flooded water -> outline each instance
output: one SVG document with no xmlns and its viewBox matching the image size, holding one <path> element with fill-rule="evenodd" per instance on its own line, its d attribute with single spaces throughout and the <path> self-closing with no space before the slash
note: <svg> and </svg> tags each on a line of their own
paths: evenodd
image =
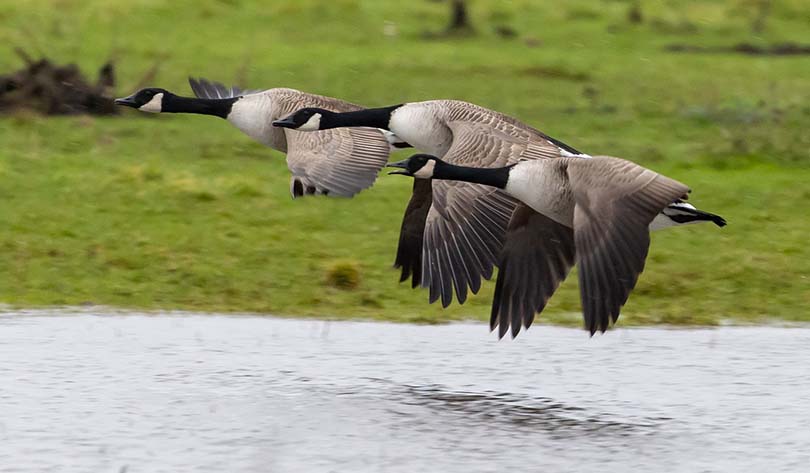
<svg viewBox="0 0 810 473">
<path fill-rule="evenodd" d="M 266 317 L 194 315 L 72 315 L 31 312 L 22 314 L 0 314 L 0 472 L 56 471 L 61 472 L 404 472 L 569 471 L 586 472 L 675 471 L 679 472 L 806 471 L 810 462 L 810 328 L 725 328 L 701 330 L 631 329 L 590 338 L 581 330 L 537 326 L 513 341 L 499 341 L 481 324 L 430 326 L 288 320 Z"/>
</svg>

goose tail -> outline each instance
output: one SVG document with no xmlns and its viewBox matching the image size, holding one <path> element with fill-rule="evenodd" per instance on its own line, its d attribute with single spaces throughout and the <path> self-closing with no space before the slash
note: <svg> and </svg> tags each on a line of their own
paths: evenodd
<svg viewBox="0 0 810 473">
<path fill-rule="evenodd" d="M 398 137 L 393 133 L 387 130 L 380 130 L 388 142 L 390 147 L 390 151 L 393 152 L 399 149 L 409 148 L 413 147 L 411 145 Z"/>
<path fill-rule="evenodd" d="M 708 221 L 712 222 L 719 227 L 723 227 L 727 225 L 726 220 L 722 217 L 718 215 L 696 209 L 693 209 L 692 221 L 698 222 L 703 221 Z"/>
<path fill-rule="evenodd" d="M 724 227 L 727 223 L 725 219 L 719 215 L 697 209 L 693 205 L 679 200 L 671 204 L 662 211 L 651 224 L 651 230 L 655 230 L 668 227 L 705 222 L 711 222 L 720 227 Z"/>
</svg>

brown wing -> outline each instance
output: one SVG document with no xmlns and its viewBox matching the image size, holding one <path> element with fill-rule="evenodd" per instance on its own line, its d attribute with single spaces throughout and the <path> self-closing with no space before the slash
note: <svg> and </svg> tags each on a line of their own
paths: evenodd
<svg viewBox="0 0 810 473">
<path fill-rule="evenodd" d="M 430 303 L 441 298 L 444 308 L 451 304 L 454 286 L 458 303 L 465 303 L 468 287 L 474 294 L 480 289 L 481 279 L 489 279 L 503 243 L 506 225 L 516 204 L 516 200 L 492 188 L 458 181 L 432 181 L 433 201 L 426 219 L 422 254 L 422 286 L 430 288 Z"/>
<path fill-rule="evenodd" d="M 585 326 L 593 335 L 597 330 L 603 332 L 618 319 L 619 313 L 644 267 L 650 241 L 648 226 L 657 214 L 671 202 L 686 195 L 687 186 L 630 162 L 616 158 L 595 158 L 591 160 L 569 159 L 567 170 L 574 199 L 574 232 L 581 297 Z"/>
<path fill-rule="evenodd" d="M 400 279 L 401 283 L 412 276 L 412 287 L 417 287 L 421 282 L 423 237 L 426 219 L 432 200 L 431 180 L 423 179 L 414 179 L 414 183 L 412 195 L 404 215 L 401 227 L 398 247 L 394 267 L 402 270 Z"/>
<path fill-rule="evenodd" d="M 516 205 L 516 201 L 495 188 L 462 182 L 433 181 L 433 202 L 426 221 L 423 254 L 422 285 L 430 288 L 431 303 L 441 297 L 444 307 L 452 301 L 453 286 L 459 303 L 465 302 L 468 286 L 474 294 L 480 286 L 480 278 L 490 278 L 503 244 L 507 225 Z M 525 159 L 555 158 L 568 154 L 581 154 L 576 150 L 510 117 L 475 105 L 452 101 L 436 101 L 437 107 L 444 115 L 446 123 L 453 133 L 453 143 L 442 159 L 453 164 L 480 167 L 499 167 Z"/>
<path fill-rule="evenodd" d="M 285 129 L 287 139 L 287 164 L 295 179 L 299 181 L 305 194 L 323 194 L 350 197 L 373 184 L 380 170 L 387 162 L 390 150 L 389 144 L 379 130 L 371 128 L 337 128 L 310 133 Z"/>
<path fill-rule="evenodd" d="M 241 95 L 245 95 L 259 92 L 259 90 L 244 90 L 236 86 L 226 87 L 221 83 L 200 78 L 199 79 L 189 78 L 188 81 L 191 88 L 196 97 L 202 98 L 217 99 L 237 97 Z"/>
<path fill-rule="evenodd" d="M 380 170 L 387 163 L 391 148 L 383 133 L 375 128 L 353 127 L 351 128 L 338 128 L 313 132 L 301 132 L 285 129 L 287 152 L 287 164 L 293 176 L 292 185 L 293 197 L 297 194 L 296 183 L 304 194 L 323 194 L 350 197 L 373 184 Z M 304 107 L 317 107 L 339 112 L 358 110 L 360 106 L 334 98 L 305 93 L 290 89 L 270 89 L 279 105 L 276 115 L 281 117 Z"/>
<path fill-rule="evenodd" d="M 454 164 L 481 167 L 491 167 L 502 166 L 526 159 L 554 158 L 571 155 L 587 156 L 572 147 L 541 132 L 513 118 L 495 111 L 464 102 L 450 101 L 436 101 L 453 135 L 453 142 L 443 159 Z"/>
<path fill-rule="evenodd" d="M 532 324 L 535 314 L 542 312 L 548 300 L 565 278 L 573 265 L 575 256 L 574 236 L 573 229 L 556 222 L 520 203 L 515 211 L 508 225 L 505 244 L 500 256 L 498 276 L 493 301 L 490 322 L 491 331 L 499 326 L 499 339 L 508 332 L 511 324 L 511 334 L 514 339 L 522 327 L 528 328 Z"/>
</svg>

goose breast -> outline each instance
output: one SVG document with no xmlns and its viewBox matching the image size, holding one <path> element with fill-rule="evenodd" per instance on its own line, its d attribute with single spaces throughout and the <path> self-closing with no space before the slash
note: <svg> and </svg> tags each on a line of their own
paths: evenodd
<svg viewBox="0 0 810 473">
<path fill-rule="evenodd" d="M 452 144 L 453 136 L 450 129 L 444 124 L 436 110 L 427 103 L 416 103 L 414 104 L 406 104 L 398 108 L 392 113 L 389 124 L 389 129 L 399 138 L 416 148 L 438 156 L 443 156 L 448 150 Z"/>
</svg>

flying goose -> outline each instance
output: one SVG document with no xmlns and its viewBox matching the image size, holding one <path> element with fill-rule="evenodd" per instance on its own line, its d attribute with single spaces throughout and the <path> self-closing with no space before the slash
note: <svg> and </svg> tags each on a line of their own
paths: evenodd
<svg viewBox="0 0 810 473">
<path fill-rule="evenodd" d="M 394 266 L 402 269 L 401 282 L 411 276 L 413 288 L 420 284 L 430 289 L 430 303 L 440 298 L 444 307 L 451 303 L 454 289 L 457 300 L 462 303 L 466 300 L 468 287 L 474 294 L 480 289 L 481 278 L 489 279 L 505 240 L 507 226 L 518 204 L 516 200 L 498 189 L 469 182 L 415 179 L 413 193 L 403 218 L 398 249 Z M 368 126 L 391 131 L 400 139 L 420 150 L 440 157 L 448 163 L 487 168 L 503 166 L 525 160 L 568 157 L 588 158 L 591 157 L 507 115 L 466 102 L 454 100 L 431 100 L 342 113 L 309 107 L 274 122 L 275 126 L 307 131 L 321 130 L 352 126 Z M 725 224 L 720 217 L 700 211 L 676 198 L 653 222 L 655 228 L 705 221 Z"/>
<path fill-rule="evenodd" d="M 416 154 L 406 160 L 388 165 L 403 169 L 394 173 L 425 179 L 459 181 L 488 186 L 499 189 L 520 202 L 511 217 L 506 232 L 505 243 L 498 262 L 499 270 L 493 301 L 490 323 L 491 330 L 498 326 L 500 339 L 511 329 L 511 336 L 516 337 L 522 327 L 528 328 L 575 263 L 578 267 L 579 285 L 585 325 L 592 335 L 597 331 L 603 332 L 618 319 L 619 313 L 643 270 L 650 242 L 650 227 L 655 218 L 675 200 L 685 199 L 689 189 L 683 184 L 623 159 L 601 156 L 585 159 L 566 157 L 550 160 L 527 160 L 498 168 L 480 168 L 452 165 L 432 155 Z M 450 265 L 465 264 L 460 261 L 450 261 Z"/>
<path fill-rule="evenodd" d="M 372 185 L 379 171 L 386 163 L 392 146 L 404 146 L 391 133 L 371 128 L 348 128 L 323 131 L 316 134 L 305 134 L 290 130 L 282 130 L 271 126 L 271 122 L 302 107 L 315 106 L 338 112 L 361 110 L 359 106 L 333 98 L 311 94 L 288 88 L 274 88 L 261 91 L 243 91 L 235 87 L 227 88 L 221 84 L 200 80 L 188 79 L 196 98 L 181 97 L 161 88 L 145 88 L 125 98 L 116 99 L 115 103 L 154 113 L 191 113 L 217 116 L 227 120 L 253 139 L 276 150 L 287 154 L 287 163 L 292 175 L 290 189 L 293 198 L 303 195 L 320 194 L 349 197 Z"/>
</svg>

